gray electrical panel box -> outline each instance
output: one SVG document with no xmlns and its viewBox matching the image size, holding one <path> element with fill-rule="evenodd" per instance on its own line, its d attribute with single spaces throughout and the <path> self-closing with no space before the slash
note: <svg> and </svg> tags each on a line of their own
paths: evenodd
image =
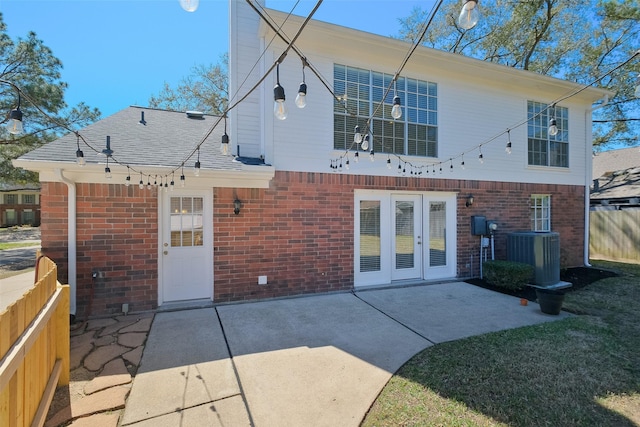
<svg viewBox="0 0 640 427">
<path fill-rule="evenodd" d="M 487 235 L 487 222 L 485 216 L 471 216 L 471 231 L 472 235 Z"/>
</svg>

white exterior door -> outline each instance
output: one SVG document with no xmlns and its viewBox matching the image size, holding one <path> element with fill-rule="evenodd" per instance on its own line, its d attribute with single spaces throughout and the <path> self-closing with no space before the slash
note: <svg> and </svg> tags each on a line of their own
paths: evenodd
<svg viewBox="0 0 640 427">
<path fill-rule="evenodd" d="M 161 231 L 161 290 L 159 303 L 188 300 L 213 298 L 213 265 L 212 200 L 211 191 L 176 191 L 162 194 Z"/>
<path fill-rule="evenodd" d="M 361 286 L 387 285 L 400 280 L 432 280 L 448 278 L 455 278 L 456 272 L 456 193 L 395 193 L 380 191 L 355 191 L 355 227 L 354 282 L 356 287 Z"/>
</svg>

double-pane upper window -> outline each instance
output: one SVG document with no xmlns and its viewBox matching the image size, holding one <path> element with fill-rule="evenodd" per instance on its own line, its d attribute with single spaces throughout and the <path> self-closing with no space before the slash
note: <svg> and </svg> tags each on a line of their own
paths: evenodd
<svg viewBox="0 0 640 427">
<path fill-rule="evenodd" d="M 373 148 L 375 152 L 430 157 L 437 157 L 437 83 L 401 77 L 393 84 L 393 75 L 342 65 L 334 64 L 334 90 L 339 100 L 334 100 L 334 148 L 342 150 L 357 149 L 353 139 L 355 126 L 359 125 L 363 134 L 366 130 L 366 123 L 371 118 L 371 130 L 373 134 Z M 402 117 L 394 120 L 391 115 L 393 99 L 396 94 L 401 98 Z"/>
<path fill-rule="evenodd" d="M 569 160 L 568 109 L 564 107 L 552 106 L 551 107 L 546 104 L 532 101 L 528 101 L 528 165 L 560 167 L 569 167 Z M 549 123 L 551 118 L 555 118 L 558 131 L 556 135 L 549 134 Z"/>
</svg>

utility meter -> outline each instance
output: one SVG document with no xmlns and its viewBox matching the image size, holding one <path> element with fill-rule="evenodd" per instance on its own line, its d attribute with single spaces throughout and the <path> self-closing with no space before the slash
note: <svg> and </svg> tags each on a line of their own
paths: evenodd
<svg viewBox="0 0 640 427">
<path fill-rule="evenodd" d="M 490 220 L 489 219 L 486 223 L 486 226 L 487 234 L 492 234 L 498 229 L 498 225 L 496 221 Z"/>
</svg>

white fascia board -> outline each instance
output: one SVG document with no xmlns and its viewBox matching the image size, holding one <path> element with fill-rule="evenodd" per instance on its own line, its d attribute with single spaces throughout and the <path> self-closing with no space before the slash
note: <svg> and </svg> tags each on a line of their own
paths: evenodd
<svg viewBox="0 0 640 427">
<path fill-rule="evenodd" d="M 269 188 L 270 182 L 275 175 L 275 168 L 271 166 L 252 166 L 242 165 L 240 170 L 216 170 L 202 169 L 199 177 L 193 176 L 193 167 L 185 168 L 186 186 L 190 188 L 203 189 L 209 189 L 213 187 L 250 188 Z M 67 178 L 77 183 L 124 184 L 128 172 L 125 167 L 117 165 L 111 166 L 112 179 L 106 179 L 104 172 L 104 165 L 92 164 L 81 167 L 74 163 L 51 162 L 41 161 L 29 161 L 17 159 L 13 161 L 14 166 L 40 173 L 40 182 L 61 182 L 55 170 L 63 170 Z M 167 176 L 176 168 L 144 166 L 143 182 L 146 186 L 149 177 L 152 184 L 157 173 L 158 178 Z M 141 174 L 131 171 L 131 185 L 136 187 L 139 183 Z M 179 176 L 183 173 L 179 168 L 173 175 L 176 187 L 180 186 Z"/>
</svg>

